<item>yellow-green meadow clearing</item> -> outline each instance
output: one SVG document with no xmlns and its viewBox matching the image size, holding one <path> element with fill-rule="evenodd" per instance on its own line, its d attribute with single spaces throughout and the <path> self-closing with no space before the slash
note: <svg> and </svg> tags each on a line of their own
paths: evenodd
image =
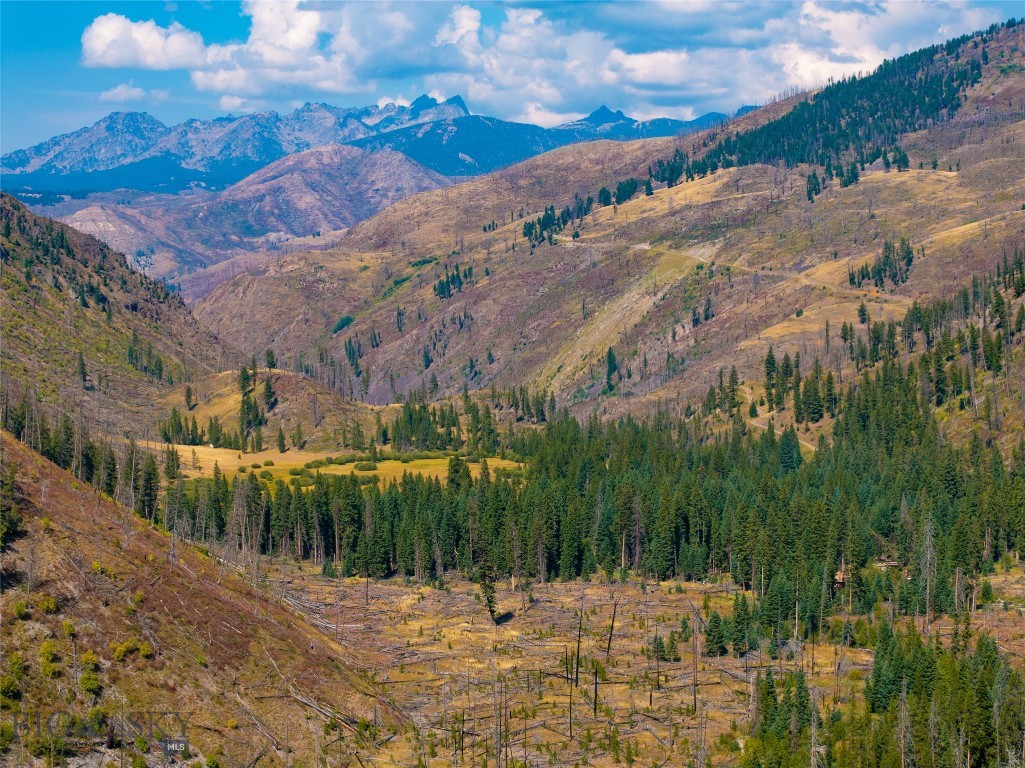
<svg viewBox="0 0 1025 768">
<path fill-rule="evenodd" d="M 354 462 L 342 464 L 326 463 L 327 458 L 356 455 L 351 451 L 312 451 L 292 448 L 283 453 L 271 448 L 255 453 L 242 453 L 236 450 L 206 446 L 176 446 L 180 456 L 182 476 L 188 478 L 212 477 L 215 463 L 224 474 L 237 473 L 242 466 L 248 471 L 269 472 L 273 480 L 282 479 L 287 482 L 294 475 L 289 470 L 301 470 L 315 462 L 322 465 L 308 467 L 311 473 L 342 475 L 354 473 L 358 476 L 376 475 L 381 481 L 399 480 L 406 472 L 445 479 L 448 473 L 449 457 L 422 458 L 403 461 L 392 459 L 376 461 L 374 470 L 357 470 Z M 523 464 L 507 459 L 492 457 L 487 459 L 489 470 L 521 468 Z M 159 453 L 167 448 L 164 444 L 150 442 L 142 446 Z M 479 461 L 468 464 L 472 477 L 478 477 L 481 467 Z"/>
</svg>

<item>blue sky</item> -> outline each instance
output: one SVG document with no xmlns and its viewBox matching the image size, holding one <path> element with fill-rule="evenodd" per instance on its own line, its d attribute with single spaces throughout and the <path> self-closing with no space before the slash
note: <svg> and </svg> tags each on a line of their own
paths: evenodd
<svg viewBox="0 0 1025 768">
<path fill-rule="evenodd" d="M 667 116 L 689 119 L 711 110 L 730 111 L 795 86 L 806 87 L 877 66 L 882 60 L 1021 14 L 1021 3 L 986 0 L 863 2 L 719 2 L 696 0 L 603 3 L 585 2 L 512 3 L 251 1 L 88 2 L 4 0 L 0 4 L 0 150 L 7 152 L 86 125 L 115 110 L 146 110 L 169 125 L 186 119 L 267 110 L 288 111 L 310 100 L 345 106 L 408 101 L 425 92 L 441 98 L 461 94 L 473 112 L 548 125 L 575 119 L 603 103 L 639 118 Z"/>
</svg>

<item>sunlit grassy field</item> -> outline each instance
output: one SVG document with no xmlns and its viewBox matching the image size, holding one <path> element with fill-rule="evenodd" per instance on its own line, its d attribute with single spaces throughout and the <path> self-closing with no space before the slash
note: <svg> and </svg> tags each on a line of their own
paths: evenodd
<svg viewBox="0 0 1025 768">
<path fill-rule="evenodd" d="M 449 457 L 411 459 L 407 461 L 390 459 L 375 462 L 377 468 L 370 470 L 358 470 L 354 462 L 342 464 L 326 463 L 327 458 L 355 455 L 353 451 L 332 451 L 308 450 L 291 448 L 283 453 L 272 447 L 256 453 L 242 453 L 235 450 L 205 446 L 177 446 L 181 461 L 182 474 L 186 478 L 212 477 L 215 464 L 224 474 L 237 473 L 240 468 L 256 472 L 268 472 L 273 480 L 282 479 L 287 481 L 298 473 L 289 471 L 308 469 L 310 473 L 345 475 L 353 473 L 359 476 L 373 475 L 386 484 L 408 473 L 440 478 L 444 481 L 448 473 Z M 488 457 L 487 462 L 490 471 L 520 468 L 522 464 L 506 459 Z M 470 462 L 468 466 L 473 477 L 479 476 L 482 464 L 478 462 Z M 144 447 L 159 452 L 167 447 L 160 443 L 143 443 Z M 324 463 L 320 466 L 305 466 L 314 462 Z"/>
</svg>

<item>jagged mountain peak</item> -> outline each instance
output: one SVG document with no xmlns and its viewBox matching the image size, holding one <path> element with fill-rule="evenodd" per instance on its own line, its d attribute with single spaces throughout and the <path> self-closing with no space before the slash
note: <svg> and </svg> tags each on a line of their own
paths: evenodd
<svg viewBox="0 0 1025 768">
<path fill-rule="evenodd" d="M 470 115 L 465 103 L 458 94 L 442 102 L 424 93 L 408 106 L 389 104 L 383 106 L 341 107 L 309 102 L 286 114 L 268 111 L 245 115 L 224 115 L 207 120 L 189 119 L 171 127 L 145 112 L 115 111 L 90 126 L 2 156 L 0 163 L 8 175 L 4 188 L 25 187 L 53 191 L 99 190 L 138 186 L 137 176 L 147 190 L 153 185 L 153 162 L 188 170 L 192 173 L 171 174 L 180 178 L 178 189 L 196 179 L 211 187 L 221 187 L 239 180 L 243 175 L 283 156 L 326 144 L 346 143 L 420 123 L 458 119 Z M 149 163 L 133 173 L 132 164 Z M 159 188 L 171 191 L 162 181 Z M 74 175 L 62 184 L 60 178 Z M 43 174 L 42 179 L 25 176 Z"/>
<path fill-rule="evenodd" d="M 153 129 L 162 129 L 166 130 L 167 126 L 162 121 L 146 112 L 140 111 L 115 111 L 97 121 L 93 127 L 101 127 L 116 126 L 128 128 L 134 126 Z"/>
<path fill-rule="evenodd" d="M 594 125 L 604 125 L 612 123 L 635 123 L 636 121 L 624 114 L 622 110 L 612 111 L 610 108 L 603 104 L 587 116 L 577 122 L 587 123 Z"/>
<path fill-rule="evenodd" d="M 441 101 L 427 94 L 423 94 L 415 99 L 406 109 L 406 122 L 412 122 L 426 113 L 437 112 L 442 119 L 451 119 L 466 116 L 470 114 L 463 99 L 458 95 L 453 96 L 448 99 Z"/>
<path fill-rule="evenodd" d="M 144 112 L 114 112 L 92 126 L 2 156 L 3 189 L 41 200 L 57 200 L 66 195 L 79 197 L 121 189 L 175 193 L 192 188 L 223 189 L 282 157 L 330 144 L 349 144 L 374 151 L 384 149 L 401 151 L 433 171 L 450 176 L 475 175 L 492 171 L 565 144 L 598 139 L 621 140 L 677 135 L 708 126 L 708 119 L 689 122 L 665 118 L 640 122 L 605 104 L 579 120 L 550 129 L 471 114 L 462 96 L 420 95 L 408 104 L 390 102 L 361 106 L 336 107 L 322 102 L 308 102 L 287 113 L 268 111 L 246 115 L 224 115 L 211 119 L 189 119 L 170 127 Z M 721 122 L 723 115 L 715 114 L 713 123 Z"/>
<path fill-rule="evenodd" d="M 414 112 L 433 107 L 438 105 L 438 101 L 434 98 L 426 94 L 422 94 L 414 100 L 409 106 L 409 111 Z"/>
<path fill-rule="evenodd" d="M 573 121 L 556 126 L 556 130 L 563 130 L 590 135 L 609 137 L 609 134 L 617 134 L 625 131 L 627 132 L 639 125 L 638 121 L 628 116 L 621 110 L 613 110 L 603 104 L 586 116 Z M 672 121 L 676 123 L 681 121 Z"/>
<path fill-rule="evenodd" d="M 470 112 L 462 97 L 458 95 L 454 95 L 445 101 L 444 104 L 459 108 L 469 116 Z"/>
</svg>

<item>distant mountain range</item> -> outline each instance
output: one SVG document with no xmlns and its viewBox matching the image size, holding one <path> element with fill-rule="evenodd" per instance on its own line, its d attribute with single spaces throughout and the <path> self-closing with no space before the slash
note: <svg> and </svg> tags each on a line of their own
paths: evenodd
<svg viewBox="0 0 1025 768">
<path fill-rule="evenodd" d="M 407 106 L 392 104 L 345 108 L 309 103 L 286 115 L 269 112 L 208 120 L 191 119 L 170 127 L 145 112 L 115 112 L 88 127 L 0 157 L 0 186 L 32 202 L 45 204 L 56 195 L 76 196 L 119 189 L 172 193 L 191 188 L 221 189 L 286 156 L 330 144 L 349 144 L 372 152 L 386 149 L 402 152 L 430 170 L 448 176 L 467 176 L 491 172 L 560 146 L 597 139 L 625 140 L 669 136 L 700 130 L 729 119 L 724 113 L 709 113 L 691 121 L 662 118 L 640 122 L 603 106 L 583 119 L 549 129 L 471 114 L 459 95 L 441 102 L 424 94 Z"/>
</svg>

